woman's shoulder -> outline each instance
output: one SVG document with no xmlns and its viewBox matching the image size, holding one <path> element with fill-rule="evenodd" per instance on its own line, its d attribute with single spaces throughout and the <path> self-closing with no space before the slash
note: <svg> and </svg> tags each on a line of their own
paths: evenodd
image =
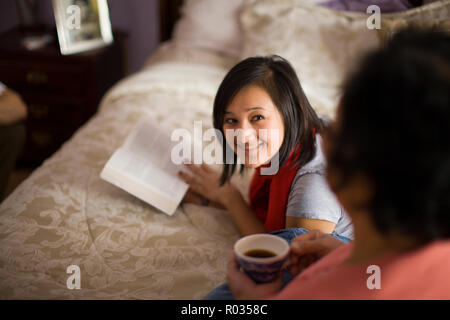
<svg viewBox="0 0 450 320">
<path fill-rule="evenodd" d="M 305 205 L 309 205 L 314 202 L 318 203 L 322 203 L 327 202 L 327 206 L 330 206 L 330 204 L 334 204 L 339 207 L 337 200 L 335 196 L 331 190 L 322 171 L 321 170 L 307 172 L 297 173 L 297 174 L 293 181 L 290 189 L 289 200 L 293 200 L 295 198 L 298 202 L 302 202 L 304 206 Z"/>
<path fill-rule="evenodd" d="M 317 133 L 315 144 L 315 153 L 311 160 L 309 161 L 301 167 L 299 169 L 295 178 L 297 179 L 306 174 L 310 173 L 314 173 L 324 175 L 325 171 L 326 162 L 323 151 L 322 142 L 322 137 Z"/>
<path fill-rule="evenodd" d="M 288 201 L 287 216 L 291 216 L 308 218 L 329 220 L 335 223 L 341 218 L 341 208 L 335 196 L 331 191 L 327 183 L 324 175 L 320 172 L 308 172 L 306 173 L 297 174 L 291 186 Z"/>
</svg>

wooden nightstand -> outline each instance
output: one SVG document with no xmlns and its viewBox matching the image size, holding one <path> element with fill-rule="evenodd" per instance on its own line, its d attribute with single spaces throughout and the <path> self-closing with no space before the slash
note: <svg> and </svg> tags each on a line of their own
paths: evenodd
<svg viewBox="0 0 450 320">
<path fill-rule="evenodd" d="M 53 35 L 54 41 L 43 48 L 32 51 L 26 50 L 21 43 L 22 39 L 28 35 L 19 29 L 15 29 L 0 35 L 0 81 L 20 94 L 28 107 L 28 118 L 26 122 L 27 132 L 27 139 L 24 150 L 19 159 L 19 163 L 27 165 L 38 165 L 58 149 L 64 141 L 71 137 L 74 132 L 96 112 L 101 98 L 108 89 L 125 75 L 124 58 L 124 48 L 125 34 L 114 32 L 114 42 L 109 46 L 94 50 L 67 56 L 61 55 L 59 49 L 55 30 L 49 30 L 37 31 L 40 33 L 44 32 Z"/>
</svg>

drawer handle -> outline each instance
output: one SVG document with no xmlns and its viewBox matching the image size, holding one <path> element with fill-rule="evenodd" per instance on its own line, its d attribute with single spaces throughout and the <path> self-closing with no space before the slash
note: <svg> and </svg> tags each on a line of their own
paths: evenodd
<svg viewBox="0 0 450 320">
<path fill-rule="evenodd" d="M 51 144 L 52 138 L 50 134 L 43 132 L 36 131 L 31 133 L 31 138 L 33 143 L 39 148 L 43 148 Z"/>
<path fill-rule="evenodd" d="M 45 73 L 41 72 L 29 71 L 28 73 L 27 71 L 26 79 L 28 83 L 36 84 L 37 85 L 44 84 L 48 82 L 48 75 Z"/>
<path fill-rule="evenodd" d="M 41 119 L 49 113 L 49 106 L 47 105 L 34 104 L 30 104 L 29 107 L 29 112 L 31 116 L 32 117 L 36 119 Z"/>
</svg>

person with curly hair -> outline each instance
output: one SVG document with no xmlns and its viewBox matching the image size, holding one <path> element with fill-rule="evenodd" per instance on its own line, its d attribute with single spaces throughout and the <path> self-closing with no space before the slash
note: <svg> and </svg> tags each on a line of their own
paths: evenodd
<svg viewBox="0 0 450 320">
<path fill-rule="evenodd" d="M 402 30 L 385 46 L 367 55 L 355 72 L 348 77 L 338 111 L 337 119 L 324 136 L 324 146 L 327 163 L 327 181 L 350 216 L 354 227 L 354 240 L 346 244 L 319 231 L 308 232 L 292 240 L 290 254 L 290 272 L 297 276 L 283 288 L 281 279 L 265 284 L 257 284 L 241 271 L 234 257 L 229 262 L 227 279 L 235 299 L 450 299 L 450 188 L 450 34 L 438 31 Z"/>
</svg>

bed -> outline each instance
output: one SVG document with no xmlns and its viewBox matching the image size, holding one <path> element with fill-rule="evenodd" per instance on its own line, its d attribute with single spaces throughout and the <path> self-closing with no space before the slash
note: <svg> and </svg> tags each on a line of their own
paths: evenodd
<svg viewBox="0 0 450 320">
<path fill-rule="evenodd" d="M 178 18 L 182 1 L 163 1 L 161 5 L 161 34 L 164 41 L 139 72 L 122 80 L 106 93 L 95 116 L 76 132 L 73 137 L 31 174 L 0 206 L 0 299 L 200 299 L 215 287 L 225 281 L 226 265 L 234 243 L 240 236 L 229 214 L 223 210 L 189 204 L 182 204 L 173 216 L 166 215 L 118 188 L 100 179 L 99 174 L 108 159 L 142 116 L 150 115 L 165 129 L 191 128 L 194 120 L 202 120 L 205 128 L 212 126 L 211 112 L 215 93 L 227 70 L 245 56 L 275 53 L 282 54 L 291 61 L 299 74 L 308 97 L 321 117 L 332 119 L 339 96 L 339 86 L 346 69 L 364 51 L 378 45 L 378 35 L 364 27 L 367 18 L 365 14 L 339 13 L 317 6 L 315 0 L 268 0 L 250 1 L 238 0 L 222 1 L 214 13 L 203 0 L 187 1 L 173 32 L 174 21 Z M 222 34 L 203 34 L 196 40 L 194 29 L 200 27 L 205 33 L 204 23 L 218 23 L 214 14 L 218 14 L 238 25 L 219 28 Z M 80 270 L 81 289 L 69 289 L 67 284 L 69 277 L 68 266 L 77 265 Z M 233 178 L 245 197 L 251 173 Z M 238 38 L 238 43 L 226 42 Z M 188 19 L 200 19 L 194 23 Z"/>
</svg>

